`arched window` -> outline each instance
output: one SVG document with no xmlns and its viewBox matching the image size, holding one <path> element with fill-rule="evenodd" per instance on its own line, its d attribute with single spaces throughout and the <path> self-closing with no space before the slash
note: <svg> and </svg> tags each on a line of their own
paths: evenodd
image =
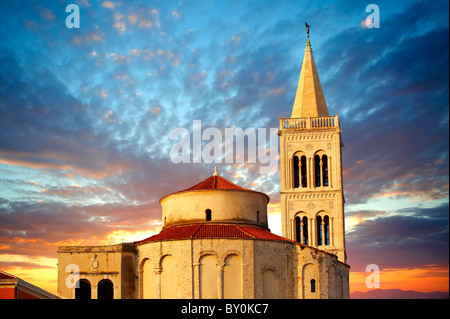
<svg viewBox="0 0 450 319">
<path fill-rule="evenodd" d="M 301 243 L 301 235 L 302 231 L 301 226 L 301 221 L 300 217 L 297 216 L 295 219 L 296 238 L 296 241 L 300 243 Z"/>
<path fill-rule="evenodd" d="M 265 269 L 262 275 L 263 279 L 263 299 L 276 299 L 277 297 L 277 291 L 276 287 L 277 283 L 276 273 L 271 269 Z"/>
<path fill-rule="evenodd" d="M 303 188 L 307 187 L 307 174 L 306 159 L 306 155 L 305 157 L 304 155 L 299 158 L 298 156 L 294 156 L 293 161 L 293 178 L 294 188 L 296 188 L 303 187 Z"/>
<path fill-rule="evenodd" d="M 89 281 L 85 279 L 80 279 L 82 280 L 79 280 L 75 287 L 75 299 L 91 299 L 91 285 Z"/>
<path fill-rule="evenodd" d="M 311 279 L 310 284 L 311 289 L 311 293 L 315 293 L 316 291 L 316 281 L 313 279 Z"/>
<path fill-rule="evenodd" d="M 304 244 L 308 244 L 307 236 L 308 238 L 308 220 L 306 216 L 302 218 L 298 216 L 295 219 L 295 240 L 300 243 Z"/>
<path fill-rule="evenodd" d="M 328 160 L 328 156 L 324 154 L 325 155 L 315 155 L 314 158 L 314 175 L 315 181 L 314 183 L 315 187 L 328 187 L 329 185 L 329 179 Z"/>
<path fill-rule="evenodd" d="M 177 298 L 178 277 L 176 261 L 175 257 L 171 255 L 167 255 L 161 258 L 160 265 L 161 265 L 160 286 L 161 299 L 172 299 Z"/>
<path fill-rule="evenodd" d="M 321 216 L 317 216 L 316 218 L 317 234 L 317 245 L 323 245 L 322 228 L 322 218 Z"/>
<path fill-rule="evenodd" d="M 293 161 L 293 175 L 294 188 L 299 188 L 300 179 L 299 178 L 299 158 L 298 156 L 294 156 Z"/>
<path fill-rule="evenodd" d="M 159 298 L 158 294 L 157 281 L 157 276 L 154 270 L 153 262 L 149 259 L 145 259 L 143 262 L 142 269 L 141 286 L 142 284 L 142 299 L 155 299 Z"/>
<path fill-rule="evenodd" d="M 325 216 L 324 219 L 324 237 L 325 245 L 330 245 L 330 229 L 329 220 L 329 216 Z"/>
<path fill-rule="evenodd" d="M 206 209 L 205 213 L 205 217 L 206 221 L 211 221 L 212 217 L 212 213 L 210 209 Z"/>
<path fill-rule="evenodd" d="M 315 155 L 314 158 L 314 169 L 315 183 L 315 187 L 320 187 L 321 185 L 321 170 L 320 163 L 321 165 L 321 160 L 319 155 Z"/>
<path fill-rule="evenodd" d="M 302 243 L 306 245 L 308 245 L 308 219 L 305 215 L 302 220 L 303 223 L 302 232 L 303 239 Z"/>
<path fill-rule="evenodd" d="M 200 299 L 218 299 L 218 277 L 217 260 L 215 256 L 209 254 L 201 257 L 199 263 L 200 263 L 199 268 L 199 275 Z"/>
<path fill-rule="evenodd" d="M 301 183 L 303 188 L 307 187 L 307 173 L 306 160 L 306 156 L 301 156 L 300 162 L 301 166 L 301 170 L 300 168 L 301 174 Z"/>
<path fill-rule="evenodd" d="M 328 159 L 327 155 L 323 155 L 322 158 L 322 171 L 323 183 L 323 187 L 327 187 L 329 183 L 328 182 Z"/>
<path fill-rule="evenodd" d="M 242 276 L 241 272 L 242 264 L 241 257 L 233 254 L 226 256 L 223 271 L 223 295 L 224 299 L 237 299 L 242 298 Z"/>
<path fill-rule="evenodd" d="M 258 211 L 256 213 L 257 221 L 258 225 L 260 222 L 260 212 Z"/>
<path fill-rule="evenodd" d="M 98 286 L 97 299 L 114 299 L 114 292 L 113 283 L 108 279 L 104 279 L 99 282 Z"/>
</svg>

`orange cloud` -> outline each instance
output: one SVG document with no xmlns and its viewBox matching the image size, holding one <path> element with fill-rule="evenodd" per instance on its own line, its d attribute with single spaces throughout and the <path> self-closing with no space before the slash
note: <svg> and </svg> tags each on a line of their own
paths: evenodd
<svg viewBox="0 0 450 319">
<path fill-rule="evenodd" d="M 37 154 L 25 152 L 6 151 L 0 151 L 0 163 L 13 166 L 24 167 L 40 170 L 46 170 L 67 171 L 63 173 L 69 178 L 73 178 L 73 173 L 92 178 L 99 179 L 121 174 L 125 170 L 132 168 L 127 163 L 119 162 L 106 162 L 99 168 L 84 167 L 81 165 L 74 164 L 73 161 L 81 161 L 83 158 L 76 158 L 70 155 L 56 152 L 45 152 Z M 88 148 L 86 152 L 94 154 L 97 152 L 95 149 Z M 37 156 L 40 160 L 35 160 Z M 36 183 L 32 181 L 31 183 Z"/>
<path fill-rule="evenodd" d="M 58 164 L 46 163 L 35 162 L 26 160 L 14 159 L 0 158 L 0 163 L 8 165 L 17 166 L 21 166 L 36 169 L 45 169 L 62 170 L 66 170 L 73 169 L 71 165 Z"/>
<path fill-rule="evenodd" d="M 103 7 L 113 9 L 115 6 L 115 4 L 109 1 L 106 1 L 102 3 L 102 5 Z"/>
<path fill-rule="evenodd" d="M 380 271 L 380 289 L 397 289 L 418 291 L 423 292 L 444 291 L 448 291 L 449 283 L 449 268 L 435 265 L 432 265 L 426 268 L 402 269 L 385 269 Z M 358 291 L 365 292 L 369 290 L 366 286 L 365 282 L 369 273 L 363 272 L 350 272 L 350 293 Z"/>
</svg>

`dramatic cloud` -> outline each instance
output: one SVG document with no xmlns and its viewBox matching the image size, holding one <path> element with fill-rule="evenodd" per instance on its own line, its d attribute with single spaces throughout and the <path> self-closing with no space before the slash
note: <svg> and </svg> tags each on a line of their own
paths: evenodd
<svg viewBox="0 0 450 319">
<path fill-rule="evenodd" d="M 267 1 L 185 3 L 174 1 L 80 1 L 81 26 L 78 30 L 65 28 L 65 4 L 53 1 L 1 3 L 0 52 L 0 266 L 30 271 L 41 266 L 55 269 L 57 246 L 69 244 L 107 244 L 142 239 L 159 230 L 161 209 L 158 201 L 164 195 L 190 186 L 210 176 L 217 164 L 221 175 L 240 185 L 267 193 L 270 197 L 271 221 L 280 215 L 280 171 L 265 175 L 260 174 L 261 163 L 174 164 L 170 159 L 170 132 L 178 126 L 192 133 L 194 120 L 202 120 L 202 128 L 215 127 L 223 133 L 226 128 L 277 128 L 280 116 L 290 117 L 301 66 L 305 42 L 304 21 L 311 25 L 311 43 L 330 115 L 338 113 L 342 129 L 344 186 L 346 203 L 347 251 L 354 276 L 364 271 L 366 264 L 374 263 L 385 269 L 448 269 L 448 140 L 449 130 L 448 59 L 448 2 L 405 1 L 380 4 L 381 28 L 362 28 L 361 23 L 367 16 L 365 5 L 344 1 L 312 3 Z M 268 226 L 281 233 L 279 222 Z M 247 156 L 255 148 L 247 145 Z"/>
<path fill-rule="evenodd" d="M 389 217 L 379 213 L 375 215 L 366 214 L 366 219 L 354 227 L 347 235 L 349 262 L 352 266 L 352 271 L 365 271 L 366 266 L 370 264 L 376 264 L 381 268 L 421 268 L 433 265 L 448 265 L 448 254 L 442 253 L 449 250 L 449 242 L 448 203 L 434 208 L 420 208 L 414 207 L 392 212 Z"/>
</svg>

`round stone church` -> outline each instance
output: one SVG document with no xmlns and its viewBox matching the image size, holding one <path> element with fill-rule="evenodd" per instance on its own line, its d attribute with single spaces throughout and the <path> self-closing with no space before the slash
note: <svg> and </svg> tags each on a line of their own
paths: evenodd
<svg viewBox="0 0 450 319">
<path fill-rule="evenodd" d="M 212 299 L 235 298 L 348 298 L 349 292 L 348 282 L 349 268 L 345 263 L 340 262 L 335 254 L 329 253 L 271 233 L 268 228 L 267 209 L 269 198 L 266 194 L 241 187 L 218 175 L 216 171 L 212 176 L 189 188 L 167 195 L 161 199 L 163 227 L 160 233 L 140 241 L 106 246 L 59 246 L 58 266 L 59 270 L 58 292 L 61 297 L 72 298 L 187 298 L 191 299 L 202 298 Z M 67 285 L 68 276 L 78 275 L 78 285 Z M 70 275 L 65 268 L 74 264 L 80 268 L 78 272 Z"/>
<path fill-rule="evenodd" d="M 58 295 L 64 298 L 91 299 L 198 298 L 300 298 L 326 299 L 349 298 L 349 267 L 346 262 L 344 215 L 344 196 L 342 180 L 341 148 L 343 147 L 338 115 L 329 116 L 313 56 L 308 33 L 303 62 L 291 118 L 280 118 L 280 187 L 282 237 L 270 232 L 268 227 L 267 210 L 269 198 L 266 194 L 238 186 L 216 173 L 192 187 L 164 196 L 160 201 L 162 208 L 162 229 L 160 233 L 140 241 L 106 246 L 64 246 L 58 248 Z"/>
</svg>

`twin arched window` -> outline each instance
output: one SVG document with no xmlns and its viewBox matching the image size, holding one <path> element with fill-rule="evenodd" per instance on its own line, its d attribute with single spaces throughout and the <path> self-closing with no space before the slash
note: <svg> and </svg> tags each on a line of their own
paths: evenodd
<svg viewBox="0 0 450 319">
<path fill-rule="evenodd" d="M 322 216 L 318 216 L 316 217 L 317 235 L 317 241 L 319 246 L 324 245 L 330 245 L 330 231 L 329 220 L 329 216 L 325 215 L 322 219 Z"/>
<path fill-rule="evenodd" d="M 322 216 L 316 216 L 316 240 L 317 246 L 330 245 L 330 220 L 328 215 Z M 314 243 L 309 244 L 308 219 L 305 215 L 302 217 L 298 216 L 295 218 L 296 240 L 298 242 L 307 245 L 314 245 Z"/>
<path fill-rule="evenodd" d="M 314 161 L 315 183 L 315 187 L 327 187 L 328 185 L 328 159 L 327 155 L 315 155 L 314 157 Z"/>
<path fill-rule="evenodd" d="M 97 288 L 97 299 L 114 299 L 114 287 L 112 281 L 108 279 L 103 279 L 98 283 Z M 75 287 L 75 299 L 91 299 L 91 286 L 90 282 L 86 279 L 80 279 Z"/>
<path fill-rule="evenodd" d="M 305 215 L 302 219 L 298 215 L 295 219 L 296 225 L 296 241 L 303 244 L 308 245 L 308 219 Z"/>
<path fill-rule="evenodd" d="M 294 166 L 294 188 L 305 187 L 307 187 L 307 171 L 306 156 L 294 156 L 293 164 Z"/>
<path fill-rule="evenodd" d="M 313 170 L 311 178 L 313 178 L 313 183 L 314 187 L 329 187 L 329 169 L 328 156 L 325 154 L 320 155 L 318 154 L 313 157 Z M 308 187 L 308 168 L 307 159 L 305 155 L 295 155 L 293 158 L 293 188 L 304 188 Z"/>
</svg>

